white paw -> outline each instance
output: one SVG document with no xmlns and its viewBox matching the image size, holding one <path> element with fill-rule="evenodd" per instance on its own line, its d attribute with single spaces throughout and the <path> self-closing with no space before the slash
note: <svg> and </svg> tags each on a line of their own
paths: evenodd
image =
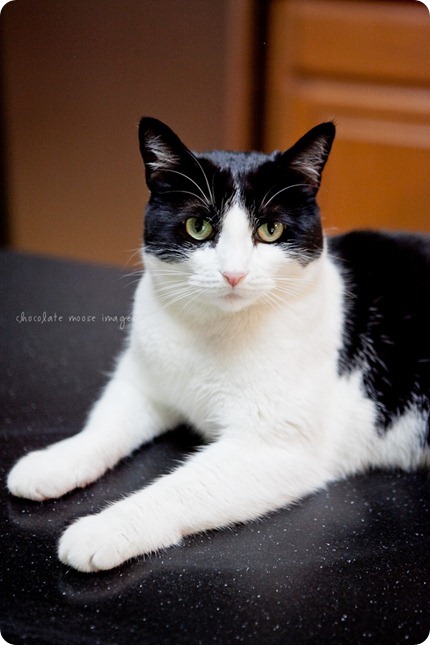
<svg viewBox="0 0 430 645">
<path fill-rule="evenodd" d="M 57 498 L 78 487 L 83 487 L 97 479 L 104 471 L 99 464 L 93 463 L 88 459 L 65 446 L 56 445 L 44 450 L 32 452 L 20 459 L 10 472 L 7 481 L 8 488 L 13 495 L 37 501 L 42 501 L 46 499 Z"/>
<path fill-rule="evenodd" d="M 146 522 L 136 521 L 136 513 L 131 508 L 126 512 L 122 509 L 117 511 L 126 501 L 112 506 L 99 514 L 84 517 L 78 520 L 67 529 L 60 540 L 58 550 L 59 558 L 63 563 L 83 572 L 91 572 L 111 569 L 134 557 L 155 551 L 179 543 L 181 539 L 181 534 L 170 527 L 163 527 L 156 519 Z"/>
</svg>

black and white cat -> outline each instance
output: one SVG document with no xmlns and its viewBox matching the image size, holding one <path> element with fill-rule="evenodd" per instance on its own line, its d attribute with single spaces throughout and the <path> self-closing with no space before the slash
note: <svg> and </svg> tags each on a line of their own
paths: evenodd
<svg viewBox="0 0 430 645">
<path fill-rule="evenodd" d="M 178 469 L 97 514 L 79 519 L 66 530 L 59 544 L 60 560 L 84 572 L 113 568 L 127 559 L 179 543 L 185 535 L 249 520 L 300 499 L 336 479 L 374 467 L 418 468 L 430 465 L 429 426 L 430 366 L 430 239 L 422 236 L 357 231 L 328 240 L 323 236 L 316 196 L 336 130 L 331 122 L 317 125 L 285 153 L 192 153 L 169 128 L 156 119 L 143 118 L 140 125 L 140 144 L 151 194 L 146 214 L 143 256 L 145 271 L 136 292 L 131 335 L 113 376 L 80 434 L 22 458 L 9 474 L 8 485 L 12 494 L 36 500 L 59 497 L 72 489 L 88 485 L 144 443 L 185 421 L 199 431 L 207 442 Z"/>
</svg>

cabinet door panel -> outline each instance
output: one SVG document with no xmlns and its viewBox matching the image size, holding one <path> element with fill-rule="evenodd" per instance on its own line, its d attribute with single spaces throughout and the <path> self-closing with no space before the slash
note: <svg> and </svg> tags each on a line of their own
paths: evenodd
<svg viewBox="0 0 430 645">
<path fill-rule="evenodd" d="M 318 94 L 307 93 L 304 97 L 299 91 L 291 105 L 293 121 L 296 125 L 295 138 L 318 122 L 334 118 L 337 123 L 337 137 L 325 173 L 319 201 L 323 211 L 326 226 L 342 230 L 361 227 L 430 231 L 430 115 L 406 101 L 395 100 L 397 89 L 389 101 L 381 102 L 364 100 L 348 106 L 347 101 L 327 101 L 327 93 L 324 101 L 319 100 Z M 371 89 L 363 87 L 363 93 L 373 97 Z M 348 95 L 348 87 L 342 89 Z M 430 105 L 430 93 L 426 94 Z"/>
<path fill-rule="evenodd" d="M 269 21 L 265 142 L 267 150 L 289 147 L 302 133 L 321 121 L 334 119 L 337 126 L 337 138 L 325 172 L 319 199 L 327 228 L 340 231 L 360 227 L 430 231 L 430 17 L 424 6 L 416 2 L 381 2 L 345 0 L 272 0 Z"/>
<path fill-rule="evenodd" d="M 380 144 L 376 146 L 370 141 L 359 140 L 349 136 L 343 137 L 340 131 L 335 151 L 327 167 L 319 201 L 321 206 L 326 227 L 333 230 L 346 230 L 352 228 L 366 228 L 405 229 L 417 231 L 430 231 L 429 185 L 430 181 L 430 149 L 414 149 L 403 146 Z"/>
<path fill-rule="evenodd" d="M 423 82 L 430 83 L 430 68 L 427 63 L 430 57 L 430 41 L 427 21 L 429 16 L 425 6 L 418 2 L 408 3 L 364 2 L 360 0 L 324 0 L 302 0 L 292 4 L 291 10 L 296 30 L 303 35 L 299 41 L 296 55 L 299 68 L 309 74 L 324 74 L 328 76 L 343 76 L 351 78 L 374 79 L 378 78 L 382 81 Z"/>
</svg>

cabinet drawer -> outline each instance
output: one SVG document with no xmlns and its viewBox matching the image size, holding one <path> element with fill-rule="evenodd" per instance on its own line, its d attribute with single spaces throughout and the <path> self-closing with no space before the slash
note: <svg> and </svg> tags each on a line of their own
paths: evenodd
<svg viewBox="0 0 430 645">
<path fill-rule="evenodd" d="M 430 84 L 430 15 L 421 2 L 377 2 L 334 0 L 322 2 L 318 0 L 301 0 L 290 3 L 290 14 L 291 26 L 300 37 L 296 40 L 297 47 L 295 63 L 298 71 L 304 74 L 321 74 L 328 76 L 344 77 L 366 80 L 422 84 Z"/>
</svg>

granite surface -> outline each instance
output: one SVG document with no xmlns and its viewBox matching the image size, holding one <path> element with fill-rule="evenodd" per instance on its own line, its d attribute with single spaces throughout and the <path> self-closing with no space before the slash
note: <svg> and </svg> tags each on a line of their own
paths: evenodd
<svg viewBox="0 0 430 645">
<path fill-rule="evenodd" d="M 89 406 L 104 383 L 115 356 L 126 337 L 135 277 L 125 276 L 115 269 L 18 254 L 0 253 L 0 444 L 1 494 L 0 631 L 6 642 L 47 645 L 80 644 L 102 645 L 184 643 L 277 643 L 291 645 L 336 643 L 413 644 L 424 642 L 430 631 L 430 481 L 427 473 L 375 472 L 334 484 L 296 505 L 249 524 L 187 538 L 181 546 L 126 563 L 112 572 L 83 575 L 62 565 L 56 558 L 56 542 L 63 528 L 76 517 L 93 512 L 167 471 L 197 446 L 197 438 L 183 427 L 142 449 L 87 489 L 76 491 L 59 500 L 39 504 L 10 497 L 4 484 L 8 469 L 23 453 L 79 431 Z"/>
</svg>

